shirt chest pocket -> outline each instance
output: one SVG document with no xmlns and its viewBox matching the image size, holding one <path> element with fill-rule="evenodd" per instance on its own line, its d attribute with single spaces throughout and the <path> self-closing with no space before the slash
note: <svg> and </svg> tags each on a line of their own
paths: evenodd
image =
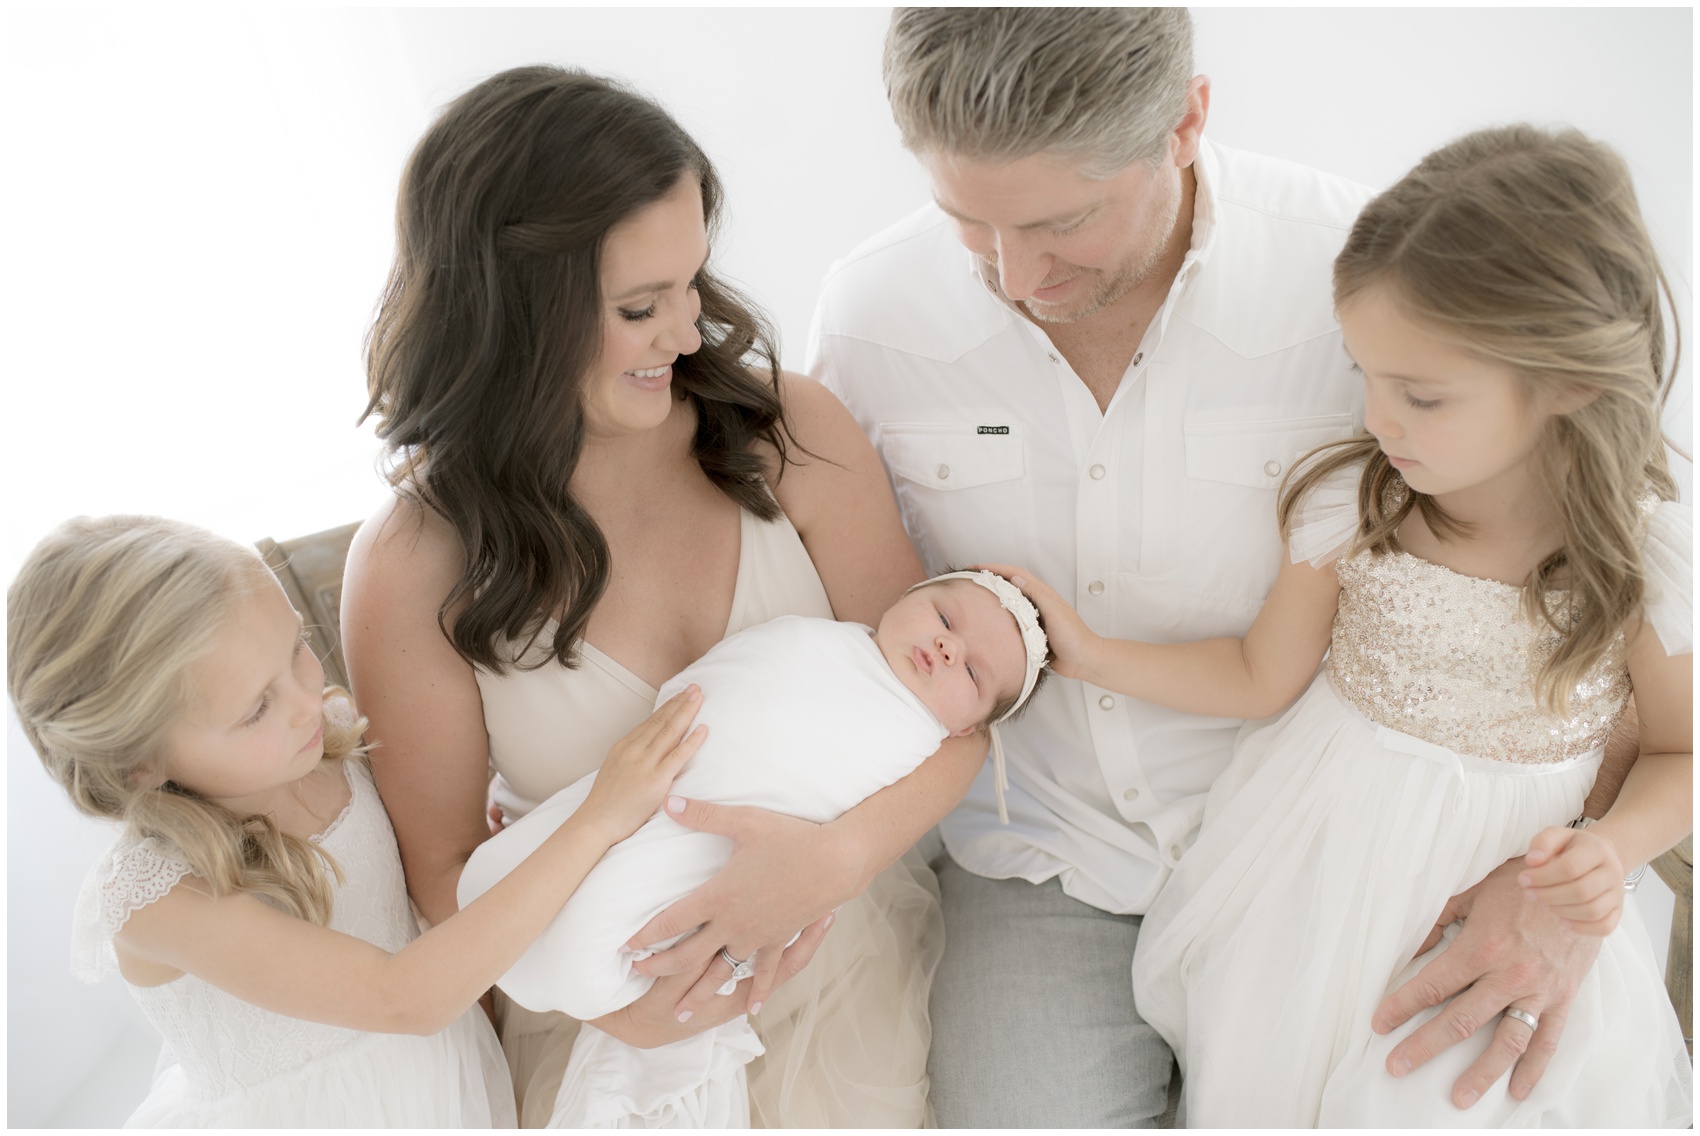
<svg viewBox="0 0 1700 1136">
<path fill-rule="evenodd" d="M 1009 559 L 1022 563 L 1027 551 L 1029 497 L 1024 439 L 1013 428 L 943 423 L 883 423 L 879 426 L 880 450 L 890 472 L 906 527 L 929 570 L 984 560 Z"/>
<path fill-rule="evenodd" d="M 1316 447 L 1352 436 L 1355 425 L 1354 416 L 1347 413 L 1291 419 L 1230 422 L 1187 422 L 1184 427 L 1186 471 L 1188 478 L 1260 489 L 1275 490 L 1294 463 Z"/>
</svg>

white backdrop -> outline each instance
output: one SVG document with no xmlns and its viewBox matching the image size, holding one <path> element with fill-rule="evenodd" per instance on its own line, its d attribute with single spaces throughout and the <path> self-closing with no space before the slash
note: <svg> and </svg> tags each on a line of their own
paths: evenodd
<svg viewBox="0 0 1700 1136">
<path fill-rule="evenodd" d="M 359 344 L 388 263 L 394 188 L 406 151 L 440 105 L 491 71 L 536 61 L 575 64 L 628 79 L 666 103 L 715 159 L 727 184 L 731 217 L 716 257 L 777 318 L 786 364 L 798 367 L 820 276 L 835 257 L 926 199 L 924 180 L 896 142 L 877 66 L 887 10 L 298 10 L 178 12 L 139 8 L 101 12 L 7 11 L 0 17 L 0 111 L 8 160 L 4 367 L 7 510 L 0 576 L 9 581 L 33 542 L 66 515 L 120 511 L 168 512 L 244 539 L 301 535 L 363 516 L 383 497 L 370 430 L 354 426 L 365 402 Z M 1197 12 L 1199 69 L 1215 80 L 1208 135 L 1225 144 L 1289 157 L 1383 187 L 1439 142 L 1478 126 L 1519 119 L 1575 125 L 1618 146 L 1635 172 L 1645 210 L 1692 330 L 1692 14 L 1688 9 L 1340 10 L 1205 9 Z M 15 1126 L 123 1116 L 139 1097 L 138 1073 L 111 1074 L 125 1038 L 147 1038 L 117 980 L 85 989 L 66 976 L 67 924 L 77 882 L 108 839 L 103 827 L 76 817 L 41 772 L 8 710 L 8 1120 Z M 1686 378 L 1669 416 L 1670 431 L 1687 449 L 1692 413 Z M 98 1111 L 88 1086 L 106 1083 L 115 1101 Z"/>
</svg>

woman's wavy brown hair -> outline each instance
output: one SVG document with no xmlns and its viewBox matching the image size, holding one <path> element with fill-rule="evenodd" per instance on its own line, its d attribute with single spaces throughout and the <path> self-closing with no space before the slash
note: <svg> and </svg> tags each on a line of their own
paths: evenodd
<svg viewBox="0 0 1700 1136">
<path fill-rule="evenodd" d="M 471 663 L 499 673 L 525 659 L 551 617 L 559 617 L 548 651 L 529 656 L 526 666 L 577 663 L 573 648 L 610 578 L 610 553 L 604 536 L 568 488 L 585 442 L 581 380 L 600 353 L 601 327 L 600 254 L 609 229 L 667 195 L 685 177 L 699 183 L 711 236 L 718 220 L 722 188 L 702 150 L 659 105 L 607 79 L 545 65 L 502 71 L 452 101 L 417 144 L 404 171 L 397 208 L 397 253 L 367 344 L 369 404 L 388 452 L 391 484 L 454 526 L 465 556 L 461 575 L 439 610 L 439 623 L 456 650 Z M 779 394 L 778 354 L 769 324 L 747 301 L 706 268 L 697 277 L 702 348 L 674 363 L 673 391 L 693 403 L 698 418 L 692 454 L 719 490 L 765 521 L 779 518 L 758 442 L 771 446 L 784 470 L 788 437 Z M 464 604 L 450 627 L 446 613 Z"/>
<path fill-rule="evenodd" d="M 1436 150 L 1361 212 L 1334 267 L 1334 298 L 1338 307 L 1372 287 L 1385 287 L 1412 319 L 1473 354 L 1512 372 L 1531 396 L 1537 390 L 1582 397 L 1584 405 L 1551 419 L 1537 457 L 1562 517 L 1563 545 L 1535 568 L 1522 586 L 1525 612 L 1562 632 L 1562 642 L 1535 679 L 1542 702 L 1562 712 L 1570 692 L 1641 609 L 1645 585 L 1638 499 L 1649 488 L 1663 500 L 1678 496 L 1667 464 L 1660 415 L 1680 353 L 1680 331 L 1672 308 L 1673 349 L 1667 359 L 1664 312 L 1671 294 L 1643 222 L 1628 169 L 1615 151 L 1573 130 L 1547 131 L 1524 124 L 1477 131 Z M 1409 490 L 1372 437 L 1365 435 L 1309 454 L 1283 487 L 1279 516 L 1283 534 L 1290 532 L 1296 505 L 1317 483 L 1340 469 L 1363 465 L 1359 488 L 1360 525 L 1353 550 L 1397 551 L 1397 528 L 1414 508 L 1442 539 L 1465 531 L 1431 496 Z"/>
</svg>

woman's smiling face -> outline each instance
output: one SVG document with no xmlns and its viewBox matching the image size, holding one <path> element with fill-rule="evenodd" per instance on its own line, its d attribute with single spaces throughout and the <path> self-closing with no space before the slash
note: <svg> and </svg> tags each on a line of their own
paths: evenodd
<svg viewBox="0 0 1700 1136">
<path fill-rule="evenodd" d="M 610 229 L 603 243 L 599 276 L 602 313 L 601 349 L 583 382 L 583 404 L 587 432 L 593 437 L 613 437 L 652 429 L 665 420 L 670 412 L 673 365 L 679 356 L 693 354 L 702 344 L 696 322 L 701 310 L 695 280 L 706 261 L 708 248 L 701 189 L 696 176 L 687 173 L 670 192 Z"/>
</svg>

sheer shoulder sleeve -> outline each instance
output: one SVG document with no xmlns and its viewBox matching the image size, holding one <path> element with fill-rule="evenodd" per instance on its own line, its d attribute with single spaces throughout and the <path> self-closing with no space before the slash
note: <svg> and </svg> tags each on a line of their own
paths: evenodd
<svg viewBox="0 0 1700 1136">
<path fill-rule="evenodd" d="M 1646 573 L 1645 614 L 1669 656 L 1693 651 L 1693 620 L 1692 591 L 1694 572 L 1692 507 L 1677 502 L 1660 501 L 1647 518 L 1643 550 L 1643 561 Z"/>
<path fill-rule="evenodd" d="M 73 924 L 71 974 L 84 982 L 94 983 L 116 968 L 113 938 L 134 912 L 164 897 L 190 870 L 188 866 L 159 850 L 153 842 L 121 838 L 92 869 L 82 885 L 75 910 Z"/>
<path fill-rule="evenodd" d="M 1359 521 L 1358 508 L 1358 487 L 1363 467 L 1355 465 L 1338 470 L 1313 487 L 1299 503 L 1288 540 L 1291 562 L 1307 561 L 1314 567 L 1320 568 L 1336 559 L 1344 552 L 1356 533 Z"/>
</svg>

